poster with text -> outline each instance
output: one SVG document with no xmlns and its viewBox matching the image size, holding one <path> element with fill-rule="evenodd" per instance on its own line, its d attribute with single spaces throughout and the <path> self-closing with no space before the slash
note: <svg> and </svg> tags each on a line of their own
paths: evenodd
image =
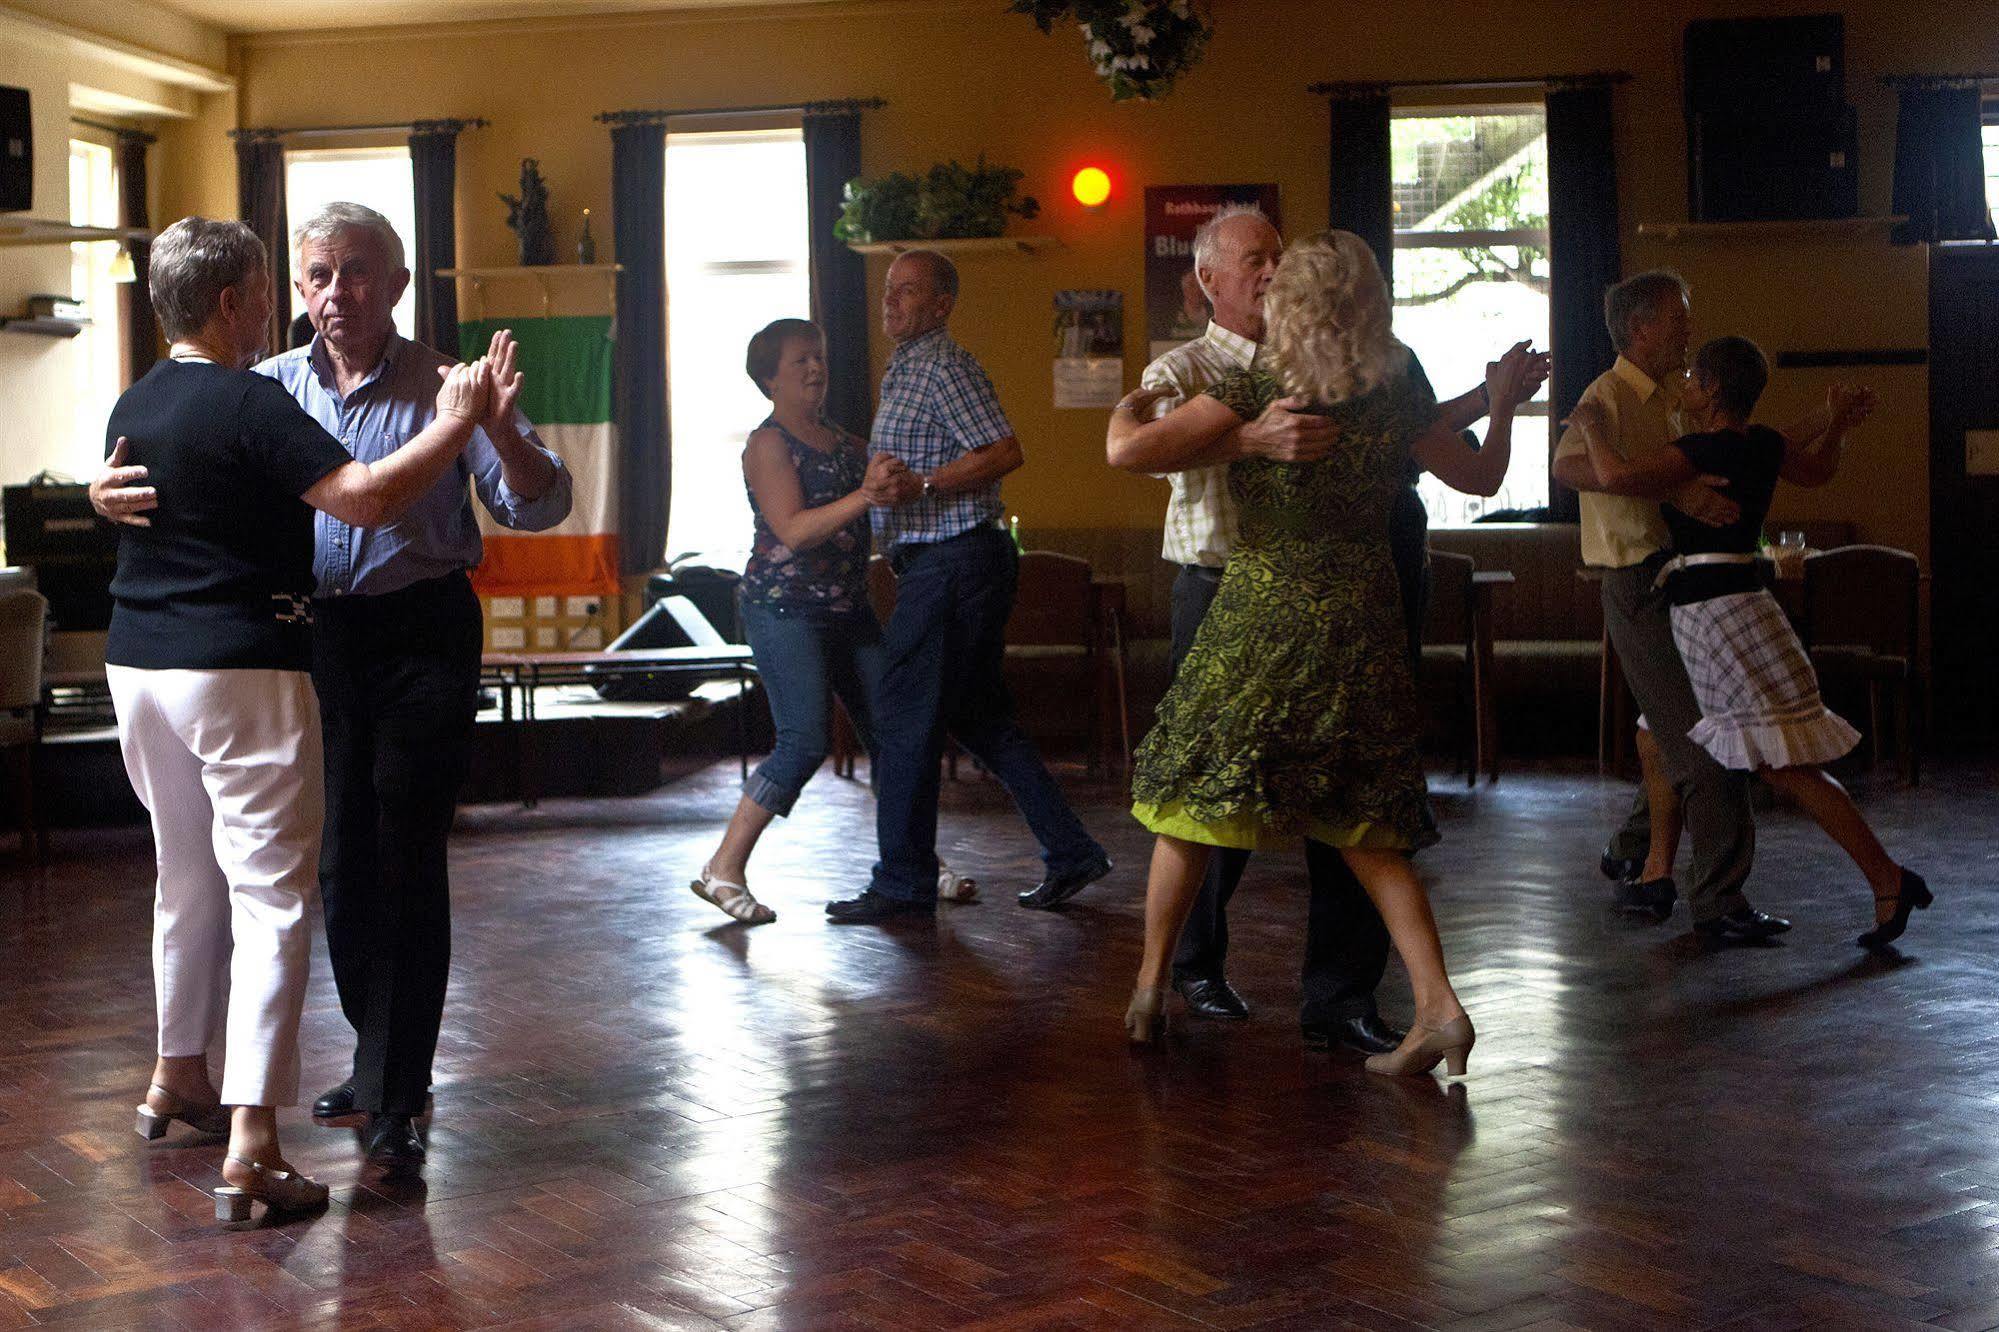
<svg viewBox="0 0 1999 1332">
<path fill-rule="evenodd" d="M 1115 406 L 1123 394 L 1123 292 L 1115 290 L 1060 290 L 1054 296 L 1053 406 L 1057 408 L 1105 408 Z"/>
<path fill-rule="evenodd" d="M 1155 358 L 1173 347 L 1203 334 L 1211 312 L 1193 272 L 1192 242 L 1195 231 L 1221 208 L 1230 204 L 1254 204 L 1281 230 L 1276 184 L 1152 186 L 1145 189 L 1145 295 L 1149 358 Z"/>
</svg>

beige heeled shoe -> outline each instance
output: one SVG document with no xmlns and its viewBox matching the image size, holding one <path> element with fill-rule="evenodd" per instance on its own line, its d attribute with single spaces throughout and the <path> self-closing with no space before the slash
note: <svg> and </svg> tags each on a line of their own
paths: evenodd
<svg viewBox="0 0 1999 1332">
<path fill-rule="evenodd" d="M 746 885 L 716 877 L 710 868 L 705 866 L 700 876 L 689 885 L 693 893 L 741 923 L 752 925 L 769 923 L 777 919 L 774 910 L 758 901 Z"/>
<path fill-rule="evenodd" d="M 1133 993 L 1124 1020 L 1128 1038 L 1132 1044 L 1153 1044 L 1163 1038 L 1167 1027 L 1167 1003 L 1170 992 L 1167 988 L 1136 988 Z"/>
<path fill-rule="evenodd" d="M 939 900 L 962 904 L 978 901 L 978 885 L 975 879 L 961 876 L 950 866 L 940 858 L 938 862 L 938 872 L 937 887 Z"/>
<path fill-rule="evenodd" d="M 253 1202 L 263 1202 L 272 1213 L 294 1214 L 315 1211 L 325 1206 L 329 1197 L 328 1187 L 295 1171 L 278 1170 L 230 1153 L 224 1161 L 238 1164 L 251 1172 L 254 1183 L 246 1186 L 220 1185 L 213 1190 L 217 1221 L 238 1224 L 250 1220 Z"/>
<path fill-rule="evenodd" d="M 219 1103 L 201 1107 L 188 1102 L 154 1083 L 149 1089 L 145 1100 L 136 1107 L 136 1133 L 147 1141 L 156 1141 L 165 1135 L 171 1122 L 178 1119 L 199 1133 L 210 1136 L 227 1134 L 230 1130 L 231 1119 L 229 1109 Z"/>
<path fill-rule="evenodd" d="M 1475 1042 L 1476 1034 L 1468 1015 L 1461 1015 L 1437 1027 L 1429 1027 L 1413 1022 L 1407 1037 L 1395 1051 L 1370 1057 L 1364 1062 L 1368 1072 L 1394 1076 L 1410 1076 L 1427 1074 L 1441 1061 L 1445 1062 L 1449 1077 L 1463 1077 L 1466 1073 L 1468 1055 Z"/>
</svg>

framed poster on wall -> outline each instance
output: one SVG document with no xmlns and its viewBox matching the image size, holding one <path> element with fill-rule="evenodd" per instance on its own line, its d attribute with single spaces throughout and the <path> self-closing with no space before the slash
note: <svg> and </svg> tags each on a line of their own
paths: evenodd
<svg viewBox="0 0 1999 1332">
<path fill-rule="evenodd" d="M 1197 229 L 1223 207 L 1230 204 L 1251 204 L 1260 208 L 1281 231 L 1279 192 L 1276 184 L 1150 186 L 1145 189 L 1145 299 L 1149 358 L 1155 358 L 1173 347 L 1203 334 L 1211 312 L 1193 273 L 1192 240 Z"/>
</svg>

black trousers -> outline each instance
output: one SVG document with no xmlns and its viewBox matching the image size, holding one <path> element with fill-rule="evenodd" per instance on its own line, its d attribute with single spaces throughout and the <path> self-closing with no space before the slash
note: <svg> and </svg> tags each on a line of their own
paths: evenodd
<svg viewBox="0 0 1999 1332">
<path fill-rule="evenodd" d="M 1301 1023 L 1333 1021 L 1376 1013 L 1375 992 L 1385 971 L 1390 939 L 1377 910 L 1337 850 L 1307 838 L 1306 857 L 1310 892 L 1305 950 L 1301 971 Z M 1223 977 L 1228 947 L 1227 908 L 1252 853 L 1234 848 L 1215 848 L 1208 871 L 1181 933 L 1172 965 L 1175 982 Z M 1413 489 L 1399 499 L 1391 532 L 1391 547 L 1401 591 L 1412 664 L 1420 655 L 1420 631 L 1426 617 L 1430 579 L 1426 555 L 1427 520 Z M 1222 570 L 1185 566 L 1175 580 L 1172 603 L 1172 668 L 1177 673 L 1218 590 Z"/>
<path fill-rule="evenodd" d="M 358 1036 L 353 1071 L 357 1109 L 414 1115 L 424 1107 L 442 1015 L 450 955 L 450 913 L 446 847 L 458 793 L 467 774 L 479 676 L 482 612 L 465 574 L 457 573 L 378 596 L 346 596 L 315 603 L 314 680 L 320 697 L 325 743 L 327 808 L 320 871 L 329 953 L 343 1012 Z"/>
</svg>

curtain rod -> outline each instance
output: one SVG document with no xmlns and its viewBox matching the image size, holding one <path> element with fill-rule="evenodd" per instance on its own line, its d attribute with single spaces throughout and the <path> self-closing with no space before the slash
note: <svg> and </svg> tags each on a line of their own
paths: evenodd
<svg viewBox="0 0 1999 1332">
<path fill-rule="evenodd" d="M 242 128 L 228 130 L 227 135 L 231 140 L 244 139 L 256 141 L 300 137 L 330 136 L 401 131 L 412 133 L 458 133 L 468 129 L 486 127 L 491 123 L 483 117 L 424 119 L 406 122 L 336 126 L 313 126 L 278 128 Z"/>
<path fill-rule="evenodd" d="M 876 97 L 746 106 L 729 106 L 683 109 L 642 109 L 600 112 L 592 118 L 597 122 L 615 126 L 658 123 L 674 118 L 795 112 L 808 116 L 844 114 L 887 107 L 887 100 Z"/>
<path fill-rule="evenodd" d="M 1545 87 L 1565 88 L 1621 84 L 1631 80 L 1632 76 L 1628 71 L 1602 71 L 1580 74 L 1552 74 L 1509 78 L 1370 81 L 1320 81 L 1307 86 L 1308 93 L 1339 99 L 1378 96 L 1400 89 L 1514 90 Z"/>
<path fill-rule="evenodd" d="M 143 130 L 73 115 L 69 118 L 70 123 L 112 134 L 122 140 L 135 140 L 150 145 L 158 142 L 157 136 Z"/>
</svg>

